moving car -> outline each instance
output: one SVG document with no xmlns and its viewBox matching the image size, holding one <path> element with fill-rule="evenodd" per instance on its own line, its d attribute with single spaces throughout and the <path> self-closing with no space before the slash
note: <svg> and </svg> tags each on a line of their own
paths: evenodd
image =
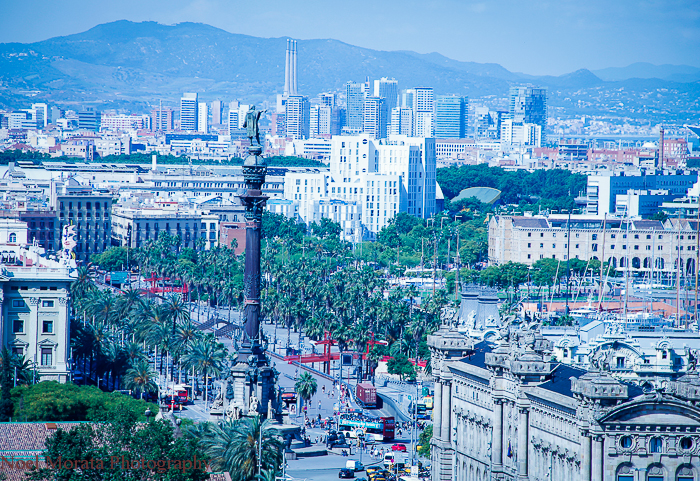
<svg viewBox="0 0 700 481">
<path fill-rule="evenodd" d="M 346 467 L 347 469 L 351 469 L 355 472 L 363 471 L 365 469 L 363 464 L 361 462 L 354 460 L 349 460 L 347 461 L 346 462 Z"/>
<path fill-rule="evenodd" d="M 354 470 L 346 468 L 341 468 L 339 472 L 339 478 L 354 478 Z"/>
<path fill-rule="evenodd" d="M 401 443 L 397 443 L 397 444 L 392 445 L 392 451 L 396 451 L 405 452 L 407 451 L 407 449 L 406 445 Z"/>
</svg>

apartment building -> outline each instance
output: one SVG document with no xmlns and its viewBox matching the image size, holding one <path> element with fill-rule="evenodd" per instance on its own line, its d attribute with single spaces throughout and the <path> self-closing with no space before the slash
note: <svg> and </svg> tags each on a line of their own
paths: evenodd
<svg viewBox="0 0 700 481">
<path fill-rule="evenodd" d="M 70 375 L 70 286 L 73 280 L 69 275 L 67 269 L 58 265 L 56 261 L 47 261 L 53 266 L 47 267 L 43 261 L 26 267 L 4 264 L 0 269 L 0 304 L 2 311 L 0 322 L 0 338 L 2 346 L 8 348 L 12 353 L 22 356 L 35 365 L 41 380 L 51 380 L 61 382 L 68 382 Z M 15 259 L 31 257 L 38 258 L 20 247 L 2 246 L 13 249 Z"/>
<path fill-rule="evenodd" d="M 694 276 L 697 254 L 697 220 L 670 219 L 663 223 L 656 220 L 613 218 L 604 219 L 598 216 L 582 215 L 572 215 L 570 226 L 568 215 L 528 216 L 496 215 L 491 218 L 488 228 L 489 236 L 489 265 L 499 265 L 510 261 L 531 265 L 540 259 L 549 258 L 564 261 L 575 258 L 587 261 L 591 259 L 603 260 L 622 272 L 629 269 L 631 273 L 662 275 L 675 275 L 679 260 L 682 267 L 681 273 Z"/>
<path fill-rule="evenodd" d="M 177 205 L 158 207 L 139 207 L 133 208 L 115 206 L 112 210 L 113 227 L 112 238 L 116 245 L 127 246 L 134 248 L 143 247 L 150 241 L 157 239 L 161 232 L 180 237 L 182 247 L 197 248 L 197 239 L 201 239 L 203 249 L 209 249 L 218 245 L 219 229 L 219 216 L 204 210 L 178 208 Z"/>
</svg>

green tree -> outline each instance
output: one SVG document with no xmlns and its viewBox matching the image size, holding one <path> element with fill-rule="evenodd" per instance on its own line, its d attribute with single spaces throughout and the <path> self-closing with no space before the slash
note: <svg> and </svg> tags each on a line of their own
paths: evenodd
<svg viewBox="0 0 700 481">
<path fill-rule="evenodd" d="M 182 363 L 187 368 L 193 368 L 205 377 L 205 404 L 208 400 L 208 387 L 209 377 L 213 375 L 220 375 L 226 352 L 223 345 L 214 339 L 208 338 L 203 338 L 194 342 L 191 347 L 189 352 L 183 356 Z"/>
<path fill-rule="evenodd" d="M 122 247 L 112 247 L 100 254 L 93 254 L 90 259 L 92 263 L 98 265 L 103 269 L 107 271 L 117 271 L 126 269 L 127 265 L 127 251 L 125 247 Z"/>
<path fill-rule="evenodd" d="M 34 481 L 54 480 L 77 481 L 96 481 L 107 479 L 118 481 L 203 481 L 209 478 L 207 471 L 208 457 L 195 438 L 187 433 L 179 437 L 175 436 L 173 425 L 167 421 L 154 421 L 138 425 L 136 417 L 130 413 L 115 413 L 113 419 L 100 424 L 80 424 L 67 431 L 60 428 L 46 440 L 46 447 L 42 454 L 47 460 L 49 466 L 28 472 L 27 479 Z M 76 469 L 59 466 L 51 467 L 59 460 L 94 460 L 92 466 L 86 465 Z M 142 461 L 137 469 L 126 468 L 123 464 Z M 201 460 L 200 464 L 184 465 L 183 460 Z"/>
<path fill-rule="evenodd" d="M 134 363 L 132 368 L 127 371 L 124 378 L 124 384 L 126 388 L 131 390 L 141 397 L 145 394 L 154 393 L 159 390 L 155 381 L 157 374 L 151 370 L 150 366 L 147 360 L 141 359 Z"/>
<path fill-rule="evenodd" d="M 208 423 L 188 429 L 204 448 L 205 452 L 211 457 L 213 470 L 228 471 L 231 475 L 232 479 L 238 481 L 251 481 L 256 478 L 259 460 L 261 471 L 271 470 L 277 473 L 283 460 L 283 445 L 279 438 L 278 433 L 269 420 L 264 421 L 258 416 L 216 424 Z"/>
<path fill-rule="evenodd" d="M 295 390 L 300 397 L 304 402 L 304 403 L 308 403 L 312 397 L 316 394 L 317 390 L 317 382 L 311 374 L 307 372 L 303 372 L 298 378 L 295 384 Z"/>
<path fill-rule="evenodd" d="M 420 433 L 418 441 L 418 450 L 421 455 L 425 457 L 430 458 L 431 451 L 431 447 L 430 443 L 433 436 L 433 424 L 426 426 L 424 430 Z"/>
<path fill-rule="evenodd" d="M 0 422 L 9 422 L 12 415 L 13 409 L 13 405 L 11 397 L 12 379 L 12 363 L 10 351 L 5 347 L 3 347 L 0 359 L 1 364 L 0 379 Z"/>
<path fill-rule="evenodd" d="M 388 371 L 390 374 L 399 375 L 402 379 L 415 380 L 416 376 L 415 368 L 406 355 L 399 353 L 389 360 L 387 364 Z"/>
<path fill-rule="evenodd" d="M 323 217 L 318 223 L 314 222 L 309 227 L 311 233 L 323 239 L 326 238 L 338 238 L 340 234 L 341 230 L 340 224 L 333 221 L 327 218 Z"/>
</svg>

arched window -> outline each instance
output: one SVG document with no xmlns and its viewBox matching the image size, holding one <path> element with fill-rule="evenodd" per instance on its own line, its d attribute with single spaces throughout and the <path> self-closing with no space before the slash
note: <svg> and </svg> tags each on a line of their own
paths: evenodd
<svg viewBox="0 0 700 481">
<path fill-rule="evenodd" d="M 695 477 L 694 476 L 694 472 L 691 466 L 686 465 L 680 467 L 677 472 L 676 481 L 694 481 Z M 689 438 L 684 438 L 690 440 Z"/>
<path fill-rule="evenodd" d="M 647 468 L 647 481 L 664 481 L 664 468 L 660 465 L 654 465 Z M 652 438 L 652 441 L 656 439 L 660 441 L 662 440 L 659 438 Z"/>
<path fill-rule="evenodd" d="M 634 257 L 632 261 L 632 268 L 637 269 L 638 269 L 641 267 L 640 258 L 636 257 Z"/>
<path fill-rule="evenodd" d="M 10 243 L 16 243 L 17 241 L 17 237 L 16 233 L 10 233 L 8 241 Z"/>
<path fill-rule="evenodd" d="M 643 267 L 646 269 L 650 269 L 651 267 L 651 258 L 648 257 L 644 259 L 643 263 Z"/>
<path fill-rule="evenodd" d="M 651 453 L 661 453 L 663 449 L 663 442 L 662 438 L 658 437 L 654 437 L 650 439 L 649 449 Z"/>
<path fill-rule="evenodd" d="M 619 264 L 621 268 L 625 267 L 625 258 L 623 257 L 621 257 L 619 261 Z"/>
<path fill-rule="evenodd" d="M 617 481 L 634 481 L 634 473 L 632 467 L 629 465 L 623 465 L 618 467 L 617 474 Z"/>
</svg>

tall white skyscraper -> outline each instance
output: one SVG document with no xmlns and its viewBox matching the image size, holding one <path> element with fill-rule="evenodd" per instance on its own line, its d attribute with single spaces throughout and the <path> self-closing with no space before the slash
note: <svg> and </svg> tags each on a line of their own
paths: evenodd
<svg viewBox="0 0 700 481">
<path fill-rule="evenodd" d="M 325 105 L 312 105 L 310 108 L 310 117 L 309 138 L 316 138 L 331 135 L 331 130 L 332 108 Z"/>
<path fill-rule="evenodd" d="M 212 123 L 214 125 L 220 125 L 222 122 L 222 115 L 223 105 L 221 100 L 216 100 L 211 103 Z"/>
<path fill-rule="evenodd" d="M 398 84 L 397 80 L 384 77 L 378 80 L 374 80 L 374 86 L 373 93 L 374 97 L 384 98 L 388 109 L 390 110 L 398 106 Z"/>
<path fill-rule="evenodd" d="M 198 104 L 197 129 L 198 132 L 204 133 L 208 133 L 208 105 L 203 102 Z"/>
<path fill-rule="evenodd" d="M 395 107 L 391 112 L 390 134 L 395 135 L 403 135 L 411 137 L 413 136 L 414 119 L 413 110 L 412 108 L 402 107 Z"/>
<path fill-rule="evenodd" d="M 197 113 L 198 93 L 184 93 L 180 103 L 180 130 L 185 131 L 196 131 L 198 126 L 197 125 L 198 111 Z"/>
<path fill-rule="evenodd" d="M 285 115 L 286 123 L 286 137 L 290 137 L 296 140 L 305 139 L 309 137 L 310 118 L 310 106 L 308 98 L 303 96 L 289 96 L 286 103 L 286 111 Z"/>
<path fill-rule="evenodd" d="M 366 95 L 364 83 L 348 82 L 346 84 L 346 100 L 347 104 L 346 115 L 347 127 L 352 132 L 358 133 L 362 131 L 363 123 L 363 106 Z"/>
<path fill-rule="evenodd" d="M 428 138 L 434 136 L 434 94 L 432 88 L 415 88 L 413 98 L 414 124 L 414 135 L 417 137 L 423 137 Z"/>
<path fill-rule="evenodd" d="M 46 127 L 50 122 L 48 105 L 44 103 L 34 103 L 30 106 L 32 110 L 36 111 L 37 128 L 42 129 Z"/>
<path fill-rule="evenodd" d="M 363 107 L 363 132 L 374 139 L 386 138 L 387 134 L 388 112 L 386 102 L 384 98 L 374 97 L 367 97 L 364 102 Z"/>
</svg>

